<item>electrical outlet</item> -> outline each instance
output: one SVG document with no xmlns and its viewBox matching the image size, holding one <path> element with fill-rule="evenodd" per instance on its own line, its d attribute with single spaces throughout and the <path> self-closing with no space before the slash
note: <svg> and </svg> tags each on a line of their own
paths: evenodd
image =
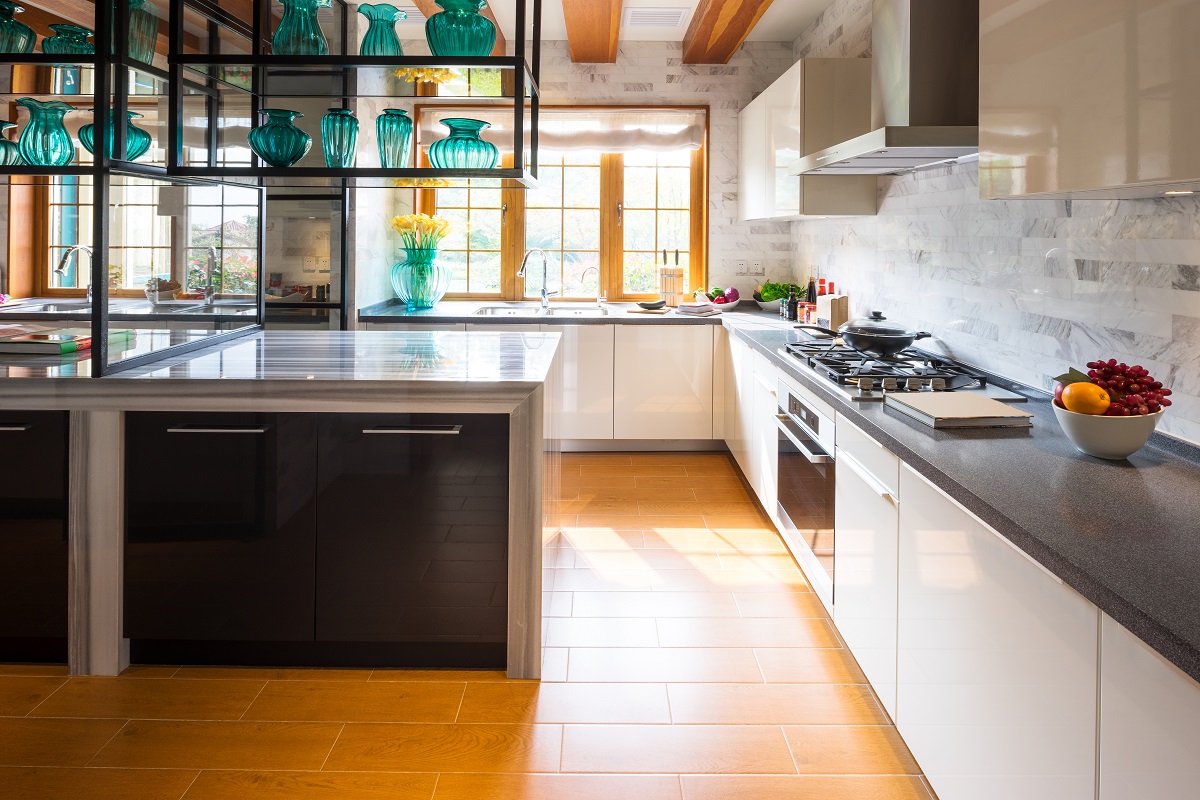
<svg viewBox="0 0 1200 800">
<path fill-rule="evenodd" d="M 303 271 L 307 273 L 318 271 L 318 258 L 314 257 L 303 257 Z"/>
<path fill-rule="evenodd" d="M 739 260 L 734 262 L 735 274 L 741 276 L 748 274 L 747 263 L 745 260 Z"/>
<path fill-rule="evenodd" d="M 330 258 L 326 257 L 321 258 L 317 259 L 317 263 L 318 271 L 322 273 L 330 273 Z"/>
<path fill-rule="evenodd" d="M 749 274 L 756 276 L 764 276 L 765 274 L 764 262 L 756 260 L 751 262 Z"/>
</svg>

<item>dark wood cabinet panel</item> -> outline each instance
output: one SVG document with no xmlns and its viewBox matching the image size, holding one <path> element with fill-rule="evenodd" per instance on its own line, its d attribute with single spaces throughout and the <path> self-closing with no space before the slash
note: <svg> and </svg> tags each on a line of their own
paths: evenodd
<svg viewBox="0 0 1200 800">
<path fill-rule="evenodd" d="M 409 415 L 321 414 L 318 429 L 318 522 L 316 632 L 318 641 L 442 643 L 504 643 L 507 629 L 508 455 L 508 417 L 503 415 Z"/>
<path fill-rule="evenodd" d="M 0 411 L 0 522 L 0 661 L 67 661 L 68 558 L 68 413 L 62 412 Z"/>
<path fill-rule="evenodd" d="M 133 639 L 252 641 L 312 641 L 315 564 L 315 416 L 303 414 L 206 413 L 129 413 L 126 422 L 126 525 L 124 635 Z"/>
</svg>

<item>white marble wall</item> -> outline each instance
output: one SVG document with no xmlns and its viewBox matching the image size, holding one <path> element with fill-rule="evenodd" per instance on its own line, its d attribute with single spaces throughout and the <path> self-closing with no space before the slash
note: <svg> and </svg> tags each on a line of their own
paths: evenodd
<svg viewBox="0 0 1200 800">
<path fill-rule="evenodd" d="M 833 280 L 850 295 L 853 314 L 879 309 L 895 320 L 935 333 L 933 348 L 1031 385 L 1050 388 L 1052 376 L 1101 356 L 1144 365 L 1175 390 L 1176 404 L 1163 421 L 1163 431 L 1200 443 L 1200 200 L 1191 198 L 1127 201 L 978 200 L 976 166 L 968 163 L 880 179 L 881 208 L 878 217 L 794 222 L 795 274 L 802 278 L 814 271 Z M 870 0 L 838 0 L 794 45 L 797 56 L 857 56 L 869 53 Z"/>
</svg>

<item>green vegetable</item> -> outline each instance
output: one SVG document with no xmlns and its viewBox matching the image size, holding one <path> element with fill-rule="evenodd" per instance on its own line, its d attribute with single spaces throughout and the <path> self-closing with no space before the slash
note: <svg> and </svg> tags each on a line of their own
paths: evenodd
<svg viewBox="0 0 1200 800">
<path fill-rule="evenodd" d="M 724 296 L 725 290 L 721 288 L 717 287 L 713 287 L 707 293 L 709 297 L 714 299 L 717 297 Z"/>
<path fill-rule="evenodd" d="M 771 302 L 782 299 L 786 299 L 793 287 L 799 294 L 799 289 L 798 285 L 789 283 L 774 283 L 767 280 L 755 294 L 755 299 L 764 302 Z"/>
</svg>

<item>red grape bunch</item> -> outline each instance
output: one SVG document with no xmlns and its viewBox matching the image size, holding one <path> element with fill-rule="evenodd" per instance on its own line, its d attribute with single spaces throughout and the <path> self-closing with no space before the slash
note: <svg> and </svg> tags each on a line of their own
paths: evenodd
<svg viewBox="0 0 1200 800">
<path fill-rule="evenodd" d="M 1132 416 L 1153 414 L 1173 404 L 1169 397 L 1172 393 L 1170 389 L 1164 388 L 1162 382 L 1155 380 L 1146 369 L 1139 365 L 1129 366 L 1114 359 L 1087 362 L 1087 377 L 1099 387 L 1107 391 L 1111 399 L 1111 404 L 1105 413 L 1106 416 Z"/>
</svg>

